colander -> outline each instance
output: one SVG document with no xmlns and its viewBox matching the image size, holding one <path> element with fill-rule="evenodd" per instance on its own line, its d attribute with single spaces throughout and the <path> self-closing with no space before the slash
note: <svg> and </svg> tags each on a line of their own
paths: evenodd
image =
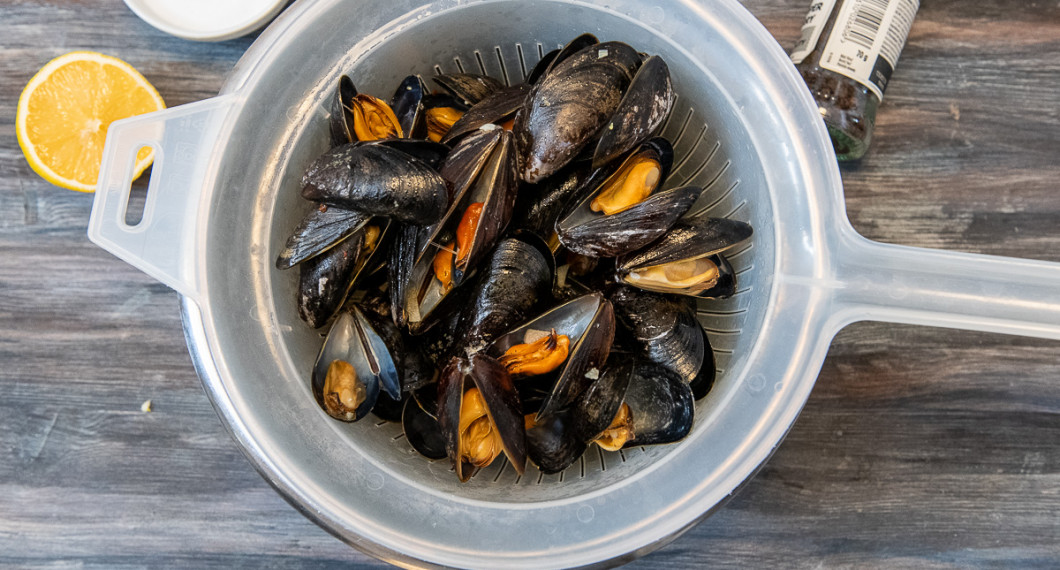
<svg viewBox="0 0 1060 570">
<path fill-rule="evenodd" d="M 833 335 L 849 322 L 870 319 L 1060 338 L 1060 265 L 879 244 L 858 236 L 846 219 L 839 172 L 816 108 L 786 55 L 759 23 L 734 0 L 667 1 L 619 0 L 301 0 L 274 22 L 243 57 L 216 98 L 116 123 L 111 127 L 89 229 L 90 239 L 180 292 L 186 340 L 206 391 L 232 434 L 264 477 L 305 514 L 353 546 L 396 564 L 494 568 L 574 566 L 622 562 L 662 545 L 714 510 L 763 464 L 787 432 L 808 397 Z M 411 450 L 397 425 L 370 420 L 345 425 L 327 418 L 310 395 L 308 373 L 322 338 L 296 316 L 296 271 L 275 271 L 272 262 L 290 231 L 311 206 L 298 193 L 300 173 L 327 146 L 327 101 L 341 73 L 351 74 L 360 90 L 387 96 L 406 74 L 467 71 L 488 74 L 508 83 L 520 81 L 544 53 L 587 31 L 666 59 L 679 97 L 664 132 L 678 152 L 669 185 L 699 184 L 706 189 L 695 209 L 748 221 L 756 228 L 752 242 L 732 256 L 741 287 L 732 299 L 701 304 L 700 317 L 718 356 L 719 378 L 713 392 L 697 404 L 695 430 L 681 443 L 609 453 L 592 450 L 562 474 L 544 475 L 530 467 L 522 477 L 501 460 L 465 484 L 459 483 L 446 461 L 428 461 Z M 130 227 L 125 218 L 136 150 L 151 146 L 157 154 L 141 222 Z"/>
</svg>

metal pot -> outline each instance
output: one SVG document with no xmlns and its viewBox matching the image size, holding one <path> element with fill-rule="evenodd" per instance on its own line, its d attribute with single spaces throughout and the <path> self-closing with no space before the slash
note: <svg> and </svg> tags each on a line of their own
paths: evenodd
<svg viewBox="0 0 1060 570">
<path fill-rule="evenodd" d="M 624 561 L 661 546 L 718 507 L 765 462 L 794 421 L 810 392 L 832 336 L 844 325 L 865 318 L 1060 338 L 1060 265 L 873 244 L 855 233 L 846 219 L 838 168 L 815 107 L 795 69 L 771 36 L 736 1 L 548 0 L 301 0 L 271 25 L 241 60 L 216 98 L 112 124 L 89 230 L 90 239 L 180 292 L 187 343 L 208 394 L 233 435 L 265 478 L 310 517 L 342 539 L 375 556 L 401 564 L 477 567 L 563 567 Z M 308 373 L 322 338 L 295 315 L 296 274 L 274 270 L 272 260 L 309 205 L 297 195 L 302 169 L 327 146 L 327 101 L 340 73 L 349 73 L 363 92 L 388 93 L 408 73 L 430 74 L 436 70 L 485 72 L 507 82 L 518 82 L 543 53 L 586 31 L 666 58 L 680 99 L 663 133 L 674 142 L 679 160 L 668 183 L 707 186 L 700 208 L 752 223 L 754 243 L 732 259 L 743 286 L 732 299 L 702 306 L 701 318 L 718 353 L 720 375 L 715 390 L 697 405 L 695 431 L 679 444 L 609 454 L 592 452 L 561 475 L 517 474 L 509 467 L 493 467 L 461 485 L 444 462 L 429 462 L 414 454 L 393 424 L 341 424 L 326 417 L 310 394 Z M 157 153 L 142 221 L 132 228 L 123 222 L 136 150 L 147 144 Z"/>
</svg>

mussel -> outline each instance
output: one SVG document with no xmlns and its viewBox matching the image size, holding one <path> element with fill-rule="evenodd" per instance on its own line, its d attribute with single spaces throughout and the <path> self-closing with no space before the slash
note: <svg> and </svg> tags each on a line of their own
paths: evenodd
<svg viewBox="0 0 1060 570">
<path fill-rule="evenodd" d="M 691 382 L 699 375 L 707 359 L 706 354 L 711 350 L 701 326 L 697 319 L 694 305 L 689 298 L 679 298 L 620 285 L 613 290 L 610 295 L 619 321 L 628 333 L 629 341 L 636 349 L 641 358 L 668 368 L 677 374 L 686 382 Z"/>
<path fill-rule="evenodd" d="M 302 179 L 304 198 L 374 215 L 389 216 L 396 220 L 428 225 L 438 220 L 446 209 L 447 197 L 445 180 L 428 165 L 404 152 L 384 144 L 358 144 L 351 143 L 333 149 L 318 157 L 307 169 Z"/>
<path fill-rule="evenodd" d="M 523 83 L 495 91 L 470 108 L 454 123 L 450 127 L 440 142 L 448 143 L 487 124 L 496 124 L 510 128 L 513 115 L 523 104 L 530 90 L 530 85 Z"/>
<path fill-rule="evenodd" d="M 625 393 L 624 402 L 629 408 L 628 430 L 633 437 L 622 443 L 623 447 L 630 447 L 677 442 L 690 432 L 693 425 L 695 409 L 691 387 L 674 373 L 666 368 L 650 363 L 639 363 L 634 368 Z"/>
<path fill-rule="evenodd" d="M 399 138 L 403 136 L 401 124 L 388 103 L 371 95 L 358 92 L 350 78 L 343 75 L 333 96 L 330 109 L 330 130 L 332 147 L 355 141 L 372 141 L 389 138 Z"/>
<path fill-rule="evenodd" d="M 438 392 L 438 419 L 446 450 L 460 480 L 467 481 L 480 468 L 488 465 L 503 452 L 519 474 L 524 472 L 526 457 L 526 433 L 518 395 L 506 370 L 494 360 L 482 354 L 474 354 L 469 357 L 454 357 L 442 372 Z"/>
<path fill-rule="evenodd" d="M 426 139 L 426 117 L 423 98 L 429 93 L 429 89 L 420 75 L 410 75 L 403 80 L 396 90 L 391 100 L 390 105 L 397 120 L 399 127 L 406 138 L 417 139 Z"/>
<path fill-rule="evenodd" d="M 554 263 L 544 243 L 532 234 L 503 239 L 496 247 L 475 283 L 455 330 L 454 341 L 450 346 L 454 352 L 471 354 L 482 350 L 500 335 L 510 330 L 516 325 L 527 320 L 547 297 L 553 280 Z"/>
<path fill-rule="evenodd" d="M 595 138 L 618 107 L 641 62 L 641 57 L 635 49 L 621 42 L 606 42 L 587 46 L 554 65 L 534 86 L 524 106 L 516 116 L 514 129 L 522 158 L 521 177 L 524 181 L 535 183 L 554 173 L 568 163 Z"/>
<path fill-rule="evenodd" d="M 657 292 L 696 296 L 709 295 L 722 279 L 722 269 L 711 257 L 725 252 L 748 240 L 753 232 L 750 225 L 742 221 L 700 215 L 693 218 L 679 221 L 664 236 L 645 247 L 618 259 L 617 266 L 617 275 L 620 280 L 639 288 Z"/>
<path fill-rule="evenodd" d="M 656 55 L 646 59 L 638 70 L 618 107 L 603 130 L 593 156 L 593 168 L 599 168 L 620 157 L 646 140 L 660 127 L 670 113 L 675 99 L 668 68 L 664 60 Z"/>
<path fill-rule="evenodd" d="M 307 260 L 299 265 L 298 308 L 300 317 L 313 328 L 322 327 L 334 316 L 367 267 L 372 267 L 381 256 L 378 252 L 386 250 L 384 243 L 387 238 L 389 223 L 385 218 L 376 218 L 323 253 Z"/>
<path fill-rule="evenodd" d="M 435 227 L 423 249 L 419 252 L 409 276 L 403 307 L 408 324 L 414 332 L 425 330 L 432 322 L 430 317 L 450 291 L 459 286 L 497 242 L 511 215 L 517 187 L 515 176 L 515 157 L 510 133 L 496 127 L 468 135 L 452 151 L 440 170 L 453 188 L 452 205 Z"/>
<path fill-rule="evenodd" d="M 537 417 L 541 418 L 568 407 L 579 398 L 592 382 L 598 378 L 611 350 L 615 334 L 615 318 L 611 303 L 599 293 L 593 293 L 573 300 L 554 308 L 497 338 L 486 351 L 499 359 L 514 376 L 547 373 L 559 369 L 559 374 L 548 396 L 537 413 Z"/>
<path fill-rule="evenodd" d="M 556 222 L 556 232 L 561 243 L 575 253 L 595 257 L 615 257 L 648 245 L 665 234 L 694 203 L 702 192 L 700 187 L 688 186 L 657 192 L 664 181 L 672 162 L 673 149 L 665 139 L 653 139 L 628 156 L 617 168 L 609 172 L 598 172 L 586 183 L 593 188 L 570 213 Z"/>
<path fill-rule="evenodd" d="M 466 107 L 470 107 L 478 103 L 494 92 L 503 88 L 503 84 L 489 76 L 465 73 L 437 75 L 430 79 L 454 97 Z"/>
<path fill-rule="evenodd" d="M 401 388 L 397 368 L 385 343 L 359 309 L 354 305 L 350 311 L 341 313 L 332 325 L 314 364 L 311 381 L 313 393 L 318 403 L 329 416 L 348 422 L 359 420 L 369 413 L 375 405 L 381 389 L 391 398 L 400 400 Z"/>
<path fill-rule="evenodd" d="M 277 258 L 275 266 L 279 269 L 287 269 L 321 253 L 365 226 L 372 216 L 358 211 L 320 205 L 310 211 L 294 231 Z"/>
</svg>

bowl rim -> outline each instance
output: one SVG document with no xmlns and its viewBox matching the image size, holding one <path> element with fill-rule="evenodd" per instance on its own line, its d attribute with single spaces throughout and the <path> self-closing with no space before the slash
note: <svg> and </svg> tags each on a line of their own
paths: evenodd
<svg viewBox="0 0 1060 570">
<path fill-rule="evenodd" d="M 252 18 L 220 28 L 212 28 L 206 29 L 187 26 L 170 19 L 153 8 L 148 0 L 123 0 L 127 7 L 140 18 L 157 29 L 174 36 L 193 41 L 216 42 L 237 38 L 253 32 L 268 23 L 288 4 L 289 0 L 275 0 L 270 4 L 263 4 L 257 13 L 251 13 Z"/>
</svg>

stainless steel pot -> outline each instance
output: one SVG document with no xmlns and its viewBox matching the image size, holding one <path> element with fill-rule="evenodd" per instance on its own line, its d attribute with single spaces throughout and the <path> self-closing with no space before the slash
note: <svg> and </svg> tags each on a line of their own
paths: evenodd
<svg viewBox="0 0 1060 570">
<path fill-rule="evenodd" d="M 764 463 L 794 421 L 810 392 L 832 336 L 846 323 L 869 318 L 1060 338 L 1060 267 L 1050 264 L 875 244 L 855 234 L 846 219 L 836 162 L 810 96 L 786 56 L 764 29 L 734 0 L 651 2 L 639 0 L 361 0 L 301 0 L 270 26 L 242 58 L 218 97 L 112 125 L 88 235 L 92 240 L 181 292 L 186 339 L 207 393 L 237 441 L 267 480 L 311 518 L 355 547 L 395 563 L 497 568 L 574 566 L 624 561 L 663 545 L 716 508 Z M 717 351 L 721 374 L 715 390 L 697 405 L 696 429 L 680 444 L 615 453 L 591 452 L 561 475 L 515 474 L 509 465 L 491 467 L 462 485 L 443 462 L 430 462 L 414 454 L 393 424 L 333 422 L 317 407 L 309 391 L 308 371 L 322 339 L 295 315 L 295 273 L 276 271 L 271 261 L 309 205 L 298 196 L 298 179 L 306 164 L 326 148 L 326 100 L 341 73 L 347 72 L 364 92 L 387 93 L 409 72 L 461 71 L 485 72 L 508 82 L 519 82 L 543 53 L 583 32 L 626 41 L 646 52 L 661 54 L 669 64 L 679 98 L 665 131 L 679 157 L 669 184 L 700 184 L 708 189 L 698 207 L 753 223 L 754 243 L 733 258 L 742 286 L 734 299 L 702 305 L 701 318 Z M 134 157 L 141 146 L 154 146 L 157 156 L 142 222 L 132 228 L 123 222 Z"/>
</svg>

